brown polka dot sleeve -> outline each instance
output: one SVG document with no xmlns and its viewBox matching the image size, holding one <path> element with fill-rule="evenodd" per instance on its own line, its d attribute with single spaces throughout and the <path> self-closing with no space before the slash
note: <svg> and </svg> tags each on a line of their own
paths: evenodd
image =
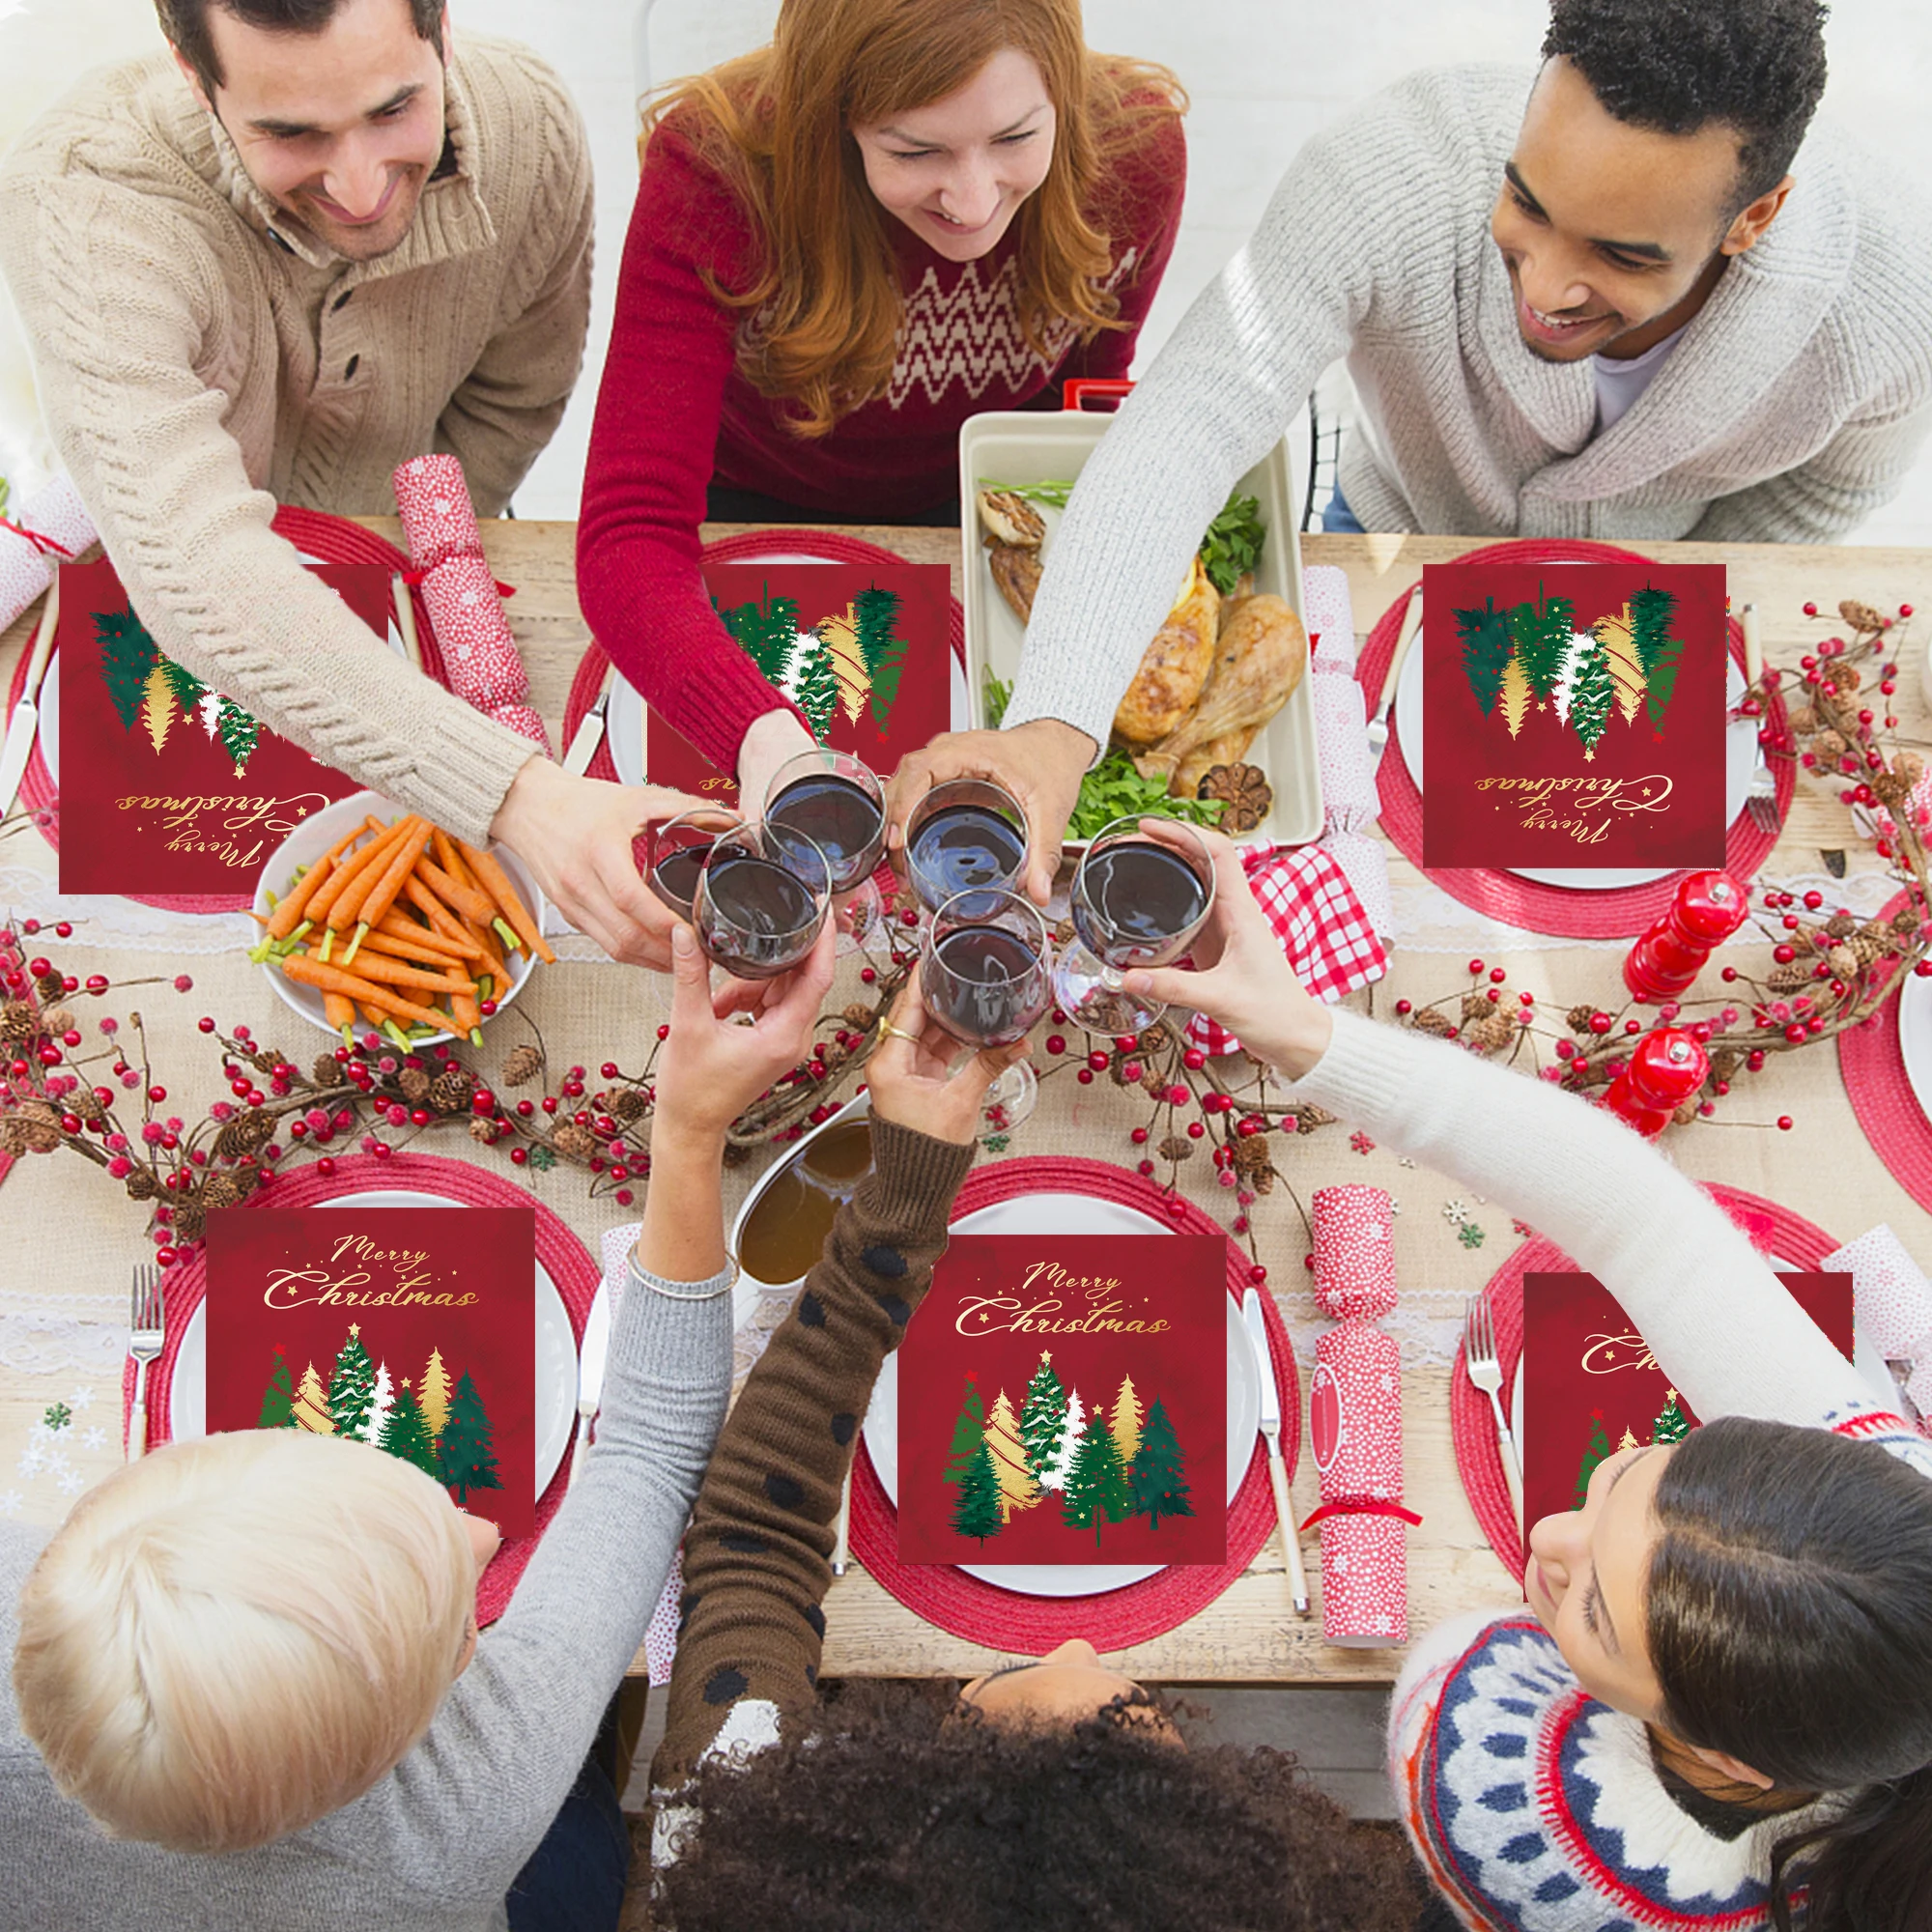
<svg viewBox="0 0 1932 1932">
<path fill-rule="evenodd" d="M 745 1385 L 718 1441 L 699 1493 L 684 1550 L 685 1600 L 665 1740 L 652 1770 L 658 1788 L 676 1787 L 741 1699 L 769 1700 L 786 1731 L 812 1713 L 825 1618 L 822 1610 L 841 1487 L 879 1368 L 922 1298 L 946 1242 L 947 1215 L 975 1151 L 875 1120 L 871 1127 L 875 1168 L 838 1215 L 824 1254 Z"/>
</svg>

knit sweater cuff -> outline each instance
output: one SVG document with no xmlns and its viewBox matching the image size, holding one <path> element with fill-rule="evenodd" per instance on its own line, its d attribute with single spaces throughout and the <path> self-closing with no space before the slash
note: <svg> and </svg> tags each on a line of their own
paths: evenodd
<svg viewBox="0 0 1932 1932">
<path fill-rule="evenodd" d="M 943 1241 L 952 1204 L 973 1161 L 976 1148 L 943 1141 L 873 1116 L 871 1125 L 874 1169 L 862 1184 L 854 1203 L 867 1223 L 875 1223 L 877 1232 L 916 1244 Z"/>
<path fill-rule="evenodd" d="M 1403 1054 L 1386 1051 L 1393 1030 L 1343 1009 L 1333 1009 L 1333 1032 L 1328 1045 L 1316 1065 L 1294 1084 L 1296 1094 L 1349 1120 L 1385 1118 L 1399 1103 L 1406 1081 L 1413 1077 L 1413 1065 L 1405 1065 Z"/>
<path fill-rule="evenodd" d="M 439 692 L 440 702 L 426 705 L 411 728 L 422 750 L 406 781 L 391 781 L 389 788 L 404 807 L 423 813 L 443 829 L 477 846 L 489 843 L 490 826 L 518 774 L 532 757 L 544 756 L 542 747 L 488 718 L 455 696 Z"/>
</svg>

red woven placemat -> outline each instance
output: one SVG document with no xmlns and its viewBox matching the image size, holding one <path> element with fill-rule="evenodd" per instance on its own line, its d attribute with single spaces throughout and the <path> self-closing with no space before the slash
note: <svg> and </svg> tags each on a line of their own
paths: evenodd
<svg viewBox="0 0 1932 1932">
<path fill-rule="evenodd" d="M 1072 1637 L 1083 1636 L 1103 1652 L 1127 1648 L 1173 1630 L 1211 1603 L 1244 1572 L 1276 1525 L 1271 1488 L 1259 1443 L 1228 1512 L 1226 1561 L 1220 1565 L 1174 1565 L 1140 1582 L 1092 1597 L 1037 1598 L 1007 1591 L 946 1565 L 902 1565 L 896 1557 L 896 1517 L 862 1443 L 855 1461 L 849 1528 L 852 1551 L 883 1588 L 928 1623 L 999 1652 L 1039 1656 Z M 1205 1211 L 1185 1201 L 1179 1216 L 1168 1212 L 1167 1197 L 1141 1178 L 1103 1161 L 1037 1156 L 1004 1160 L 970 1174 L 954 1205 L 954 1218 L 1018 1196 L 1047 1192 L 1076 1192 L 1139 1209 L 1184 1234 L 1224 1234 Z M 1283 1454 L 1292 1478 L 1298 1449 L 1298 1380 L 1291 1346 L 1272 1296 L 1264 1293 L 1260 1300 L 1268 1325 L 1284 1419 Z M 1229 1292 L 1237 1299 L 1248 1283 L 1249 1261 L 1228 1242 Z"/>
<path fill-rule="evenodd" d="M 908 560 L 890 550 L 831 531 L 807 526 L 744 532 L 704 546 L 701 560 L 707 563 L 758 560 L 774 554 L 808 554 L 821 561 L 900 565 Z M 568 696 L 561 743 L 567 747 L 603 685 L 611 660 L 594 640 L 578 668 Z M 614 782 L 617 778 L 607 731 L 587 768 L 587 775 Z M 950 600 L 949 642 L 954 656 L 964 661 L 964 613 L 957 598 Z"/>
<path fill-rule="evenodd" d="M 469 1206 L 533 1208 L 536 1256 L 556 1286 L 579 1345 L 601 1276 L 600 1265 L 554 1211 L 507 1180 L 464 1161 L 434 1155 L 400 1154 L 382 1160 L 360 1154 L 337 1157 L 334 1174 L 325 1177 L 313 1166 L 298 1169 L 250 1198 L 247 1207 L 299 1208 L 325 1205 L 346 1194 L 373 1189 L 420 1191 Z M 165 1271 L 163 1281 L 167 1339 L 162 1354 L 151 1368 L 148 1380 L 149 1440 L 154 1446 L 172 1439 L 169 1400 L 176 1358 L 190 1317 L 206 1293 L 205 1252 L 197 1248 L 181 1264 Z M 538 1503 L 533 1534 L 502 1544 L 478 1584 L 478 1623 L 490 1624 L 503 1613 L 526 1564 L 564 1496 L 571 1458 L 567 1452 Z M 132 1361 L 123 1365 L 124 1444 L 133 1387 Z"/>
<path fill-rule="evenodd" d="M 1516 1536 L 1514 1513 L 1507 1490 L 1489 1399 L 1469 1381 L 1461 1346 L 1451 1371 L 1451 1422 L 1458 1470 L 1481 1528 L 1505 1567 L 1520 1581 L 1526 1568 Z M 1579 1272 L 1577 1266 L 1550 1240 L 1531 1236 L 1506 1262 L 1486 1287 L 1494 1316 L 1498 1355 L 1504 1375 L 1501 1396 L 1508 1415 L 1522 1341 L 1523 1276 L 1529 1272 Z M 1746 1191 L 1708 1182 L 1704 1190 L 1736 1220 L 1751 1219 L 1754 1237 L 1768 1237 L 1778 1260 L 1797 1267 L 1813 1268 L 1840 1243 L 1797 1213 Z"/>
<path fill-rule="evenodd" d="M 1681 873 L 1639 886 L 1599 892 L 1548 886 L 1494 869 L 1435 868 L 1427 875 L 1458 901 L 1485 915 L 1540 934 L 1577 938 L 1635 937 L 1657 919 L 1670 902 Z M 1392 714 L 1390 739 L 1378 772 L 1381 826 L 1389 839 L 1420 868 L 1423 844 L 1422 797 L 1397 741 Z M 1473 550 L 1456 561 L 1521 564 L 1544 562 L 1650 562 L 1638 554 L 1606 545 L 1579 542 L 1518 541 Z M 1393 653 L 1407 594 L 1395 598 L 1366 639 L 1356 669 L 1373 710 Z M 1777 833 L 1761 831 L 1746 810 L 1729 827 L 1724 868 L 1748 884 L 1775 845 Z M 1795 759 L 1772 756 L 1780 824 L 1795 790 Z M 1776 734 L 1772 751 L 1791 751 L 1782 697 L 1773 691 L 1763 724 Z M 1732 654 L 1742 660 L 1742 629 L 1734 618 L 1729 626 Z"/>
<path fill-rule="evenodd" d="M 1899 1032 L 1899 1000 L 1894 998 L 1873 1018 L 1839 1035 L 1838 1054 L 1841 1073 L 1854 1112 L 1870 1145 L 1890 1174 L 1920 1206 L 1932 1210 L 1932 1126 L 1911 1085 L 1903 1061 Z M 1879 918 L 1886 919 L 1911 902 L 1903 892 L 1885 906 Z"/>
<path fill-rule="evenodd" d="M 333 515 L 292 506 L 279 507 L 271 525 L 276 533 L 310 555 L 326 562 L 374 565 L 392 575 L 409 569 L 409 559 L 386 541 L 359 526 Z M 59 791 L 44 761 L 38 737 L 20 783 L 19 803 L 35 814 L 37 826 L 51 848 L 59 851 Z M 254 901 L 252 890 L 239 895 L 120 895 L 159 910 L 195 915 L 246 912 Z M 412 590 L 424 670 L 440 684 L 447 681 L 420 590 Z M 14 672 L 7 702 L 8 716 L 23 691 L 29 654 L 23 653 Z"/>
</svg>

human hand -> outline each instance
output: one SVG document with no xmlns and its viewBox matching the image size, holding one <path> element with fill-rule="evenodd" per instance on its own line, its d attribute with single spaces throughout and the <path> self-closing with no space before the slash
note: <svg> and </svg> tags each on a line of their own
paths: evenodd
<svg viewBox="0 0 1932 1932">
<path fill-rule="evenodd" d="M 632 843 L 648 820 L 669 818 L 701 806 L 703 801 L 658 786 L 629 786 L 569 775 L 546 758 L 534 757 L 522 768 L 491 824 L 491 838 L 510 846 L 528 866 L 546 895 L 577 928 L 589 936 L 613 959 L 666 972 L 670 967 L 670 933 L 677 920 L 639 874 Z"/>
<path fill-rule="evenodd" d="M 787 760 L 814 749 L 816 741 L 789 709 L 777 709 L 760 715 L 746 731 L 738 754 L 739 810 L 748 822 L 761 821 L 772 779 Z"/>
<path fill-rule="evenodd" d="M 872 1114 L 883 1120 L 956 1145 L 971 1145 L 979 1136 L 988 1088 L 1007 1067 L 1027 1054 L 1026 1040 L 996 1048 L 981 1048 L 953 1070 L 959 1045 L 926 1011 L 921 992 L 920 969 L 915 967 L 889 1018 L 887 1030 L 866 1065 Z"/>
<path fill-rule="evenodd" d="M 1329 1009 L 1305 991 L 1289 965 L 1273 928 L 1255 898 L 1245 873 L 1239 849 L 1222 834 L 1203 829 L 1199 835 L 1213 856 L 1216 887 L 1213 912 L 1190 950 L 1195 968 L 1135 969 L 1122 976 L 1127 992 L 1205 1012 L 1239 1038 L 1247 1051 L 1295 1080 L 1310 1070 L 1325 1051 L 1334 1027 Z M 1158 840 L 1168 836 L 1165 821 L 1145 819 L 1142 830 Z"/>
<path fill-rule="evenodd" d="M 1097 750 L 1089 735 L 1057 720 L 1037 719 L 1009 729 L 945 733 L 902 759 L 888 787 L 889 850 L 902 849 L 908 817 L 921 797 L 935 784 L 956 778 L 988 778 L 1004 786 L 1025 810 L 1029 841 L 1025 893 L 1040 906 L 1050 898 L 1065 831 L 1077 800 L 1081 781 Z"/>
<path fill-rule="evenodd" d="M 652 1134 L 723 1140 L 724 1131 L 749 1104 L 806 1057 L 833 976 L 836 940 L 828 922 L 809 957 L 790 972 L 765 983 L 760 1009 L 749 1024 L 714 1011 L 708 967 L 692 928 L 678 922 L 671 941 L 673 994 L 669 1030 L 656 1071 L 657 1103 Z"/>
</svg>

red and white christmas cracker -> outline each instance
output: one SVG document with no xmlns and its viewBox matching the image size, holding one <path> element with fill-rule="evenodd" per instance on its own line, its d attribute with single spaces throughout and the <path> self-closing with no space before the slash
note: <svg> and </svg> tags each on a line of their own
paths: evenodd
<svg viewBox="0 0 1932 1932">
<path fill-rule="evenodd" d="M 392 482 L 412 562 L 408 581 L 421 586 L 451 690 L 480 712 L 535 742 L 549 754 L 551 748 L 543 723 L 530 704 L 526 674 L 502 606 L 500 592 L 484 556 L 478 526 L 461 464 L 454 455 L 429 455 L 408 460 L 394 473 Z"/>
<path fill-rule="evenodd" d="M 1867 1341 L 1889 1362 L 1912 1365 L 1901 1385 L 1919 1413 L 1920 1434 L 1932 1435 L 1932 1285 L 1889 1226 L 1883 1223 L 1826 1257 L 1818 1265 L 1826 1271 L 1848 1271 L 1853 1275 L 1855 1326 L 1861 1341 Z"/>
<path fill-rule="evenodd" d="M 73 485 L 63 476 L 26 500 L 14 517 L 0 516 L 0 628 L 7 627 L 47 590 L 60 564 L 79 556 L 97 541 L 98 533 Z"/>
<path fill-rule="evenodd" d="M 1383 845 L 1368 832 L 1379 815 L 1379 797 L 1367 739 L 1366 697 L 1355 675 L 1357 646 L 1346 572 L 1331 565 L 1304 569 L 1304 614 L 1314 644 L 1310 672 L 1323 797 L 1324 829 L 1319 844 L 1332 855 L 1350 881 L 1378 937 L 1386 942 L 1393 937 L 1394 918 Z"/>
<path fill-rule="evenodd" d="M 1404 1464 L 1401 1377 L 1398 1343 L 1376 1324 L 1394 1310 L 1398 1299 L 1392 1245 L 1393 1208 L 1389 1194 L 1378 1187 L 1350 1184 L 1316 1190 L 1313 1203 L 1315 1291 L 1319 1305 L 1340 1324 L 1320 1338 L 1310 1399 L 1311 1432 L 1322 1504 L 1301 1526 L 1321 1525 L 1323 1634 L 1326 1642 L 1356 1647 L 1397 1646 L 1407 1642 L 1406 1528 L 1421 1519 L 1403 1507 Z"/>
</svg>

